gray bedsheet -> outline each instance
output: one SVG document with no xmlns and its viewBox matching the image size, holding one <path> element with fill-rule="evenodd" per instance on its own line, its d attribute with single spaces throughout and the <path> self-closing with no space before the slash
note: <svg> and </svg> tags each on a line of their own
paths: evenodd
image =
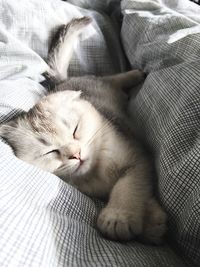
<svg viewBox="0 0 200 267">
<path fill-rule="evenodd" d="M 0 122 L 7 120 L 23 110 L 28 110 L 45 93 L 45 89 L 39 84 L 43 79 L 42 74 L 48 67 L 45 62 L 51 34 L 54 28 L 61 23 L 65 23 L 73 17 L 88 15 L 93 18 L 93 24 L 82 36 L 79 44 L 75 48 L 75 52 L 70 67 L 70 75 L 99 74 L 109 74 L 125 70 L 129 64 L 133 68 L 140 68 L 149 73 L 147 79 L 137 97 L 132 100 L 130 108 L 133 116 L 133 122 L 144 137 L 155 158 L 158 181 L 158 195 L 169 215 L 169 231 L 168 236 L 174 246 L 169 244 L 159 247 L 143 245 L 134 241 L 122 244 L 104 239 L 95 228 L 98 211 L 103 204 L 84 195 L 57 177 L 19 160 L 14 155 L 11 148 L 4 141 L 0 141 L 0 267 L 31 266 L 43 267 L 70 266 L 100 266 L 160 266 L 198 266 L 200 259 L 200 142 L 199 134 L 200 122 L 200 57 L 200 32 L 199 19 L 200 7 L 188 1 L 125 0 L 121 2 L 123 17 L 121 36 L 123 48 L 120 43 L 120 1 L 96 1 L 72 0 L 67 2 L 59 0 L 0 0 Z"/>
</svg>

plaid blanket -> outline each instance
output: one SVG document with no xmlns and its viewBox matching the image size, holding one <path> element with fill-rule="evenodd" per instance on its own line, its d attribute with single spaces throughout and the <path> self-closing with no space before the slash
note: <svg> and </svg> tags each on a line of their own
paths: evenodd
<svg viewBox="0 0 200 267">
<path fill-rule="evenodd" d="M 72 17 L 87 15 L 93 17 L 93 24 L 83 36 L 77 46 L 70 67 L 70 75 L 99 74 L 108 74 L 126 70 L 129 64 L 132 68 L 141 68 L 149 74 L 142 88 L 136 97 L 131 100 L 130 109 L 135 126 L 154 156 L 158 180 L 158 196 L 169 215 L 169 242 L 161 247 L 149 246 L 134 242 L 122 243 L 110 241 L 103 238 L 96 229 L 97 215 L 103 203 L 84 195 L 52 174 L 43 171 L 16 158 L 8 144 L 0 140 L 0 267 L 31 266 L 46 267 L 67 266 L 106 266 L 163 266 L 178 267 L 199 265 L 200 259 L 200 137 L 200 102 L 199 83 L 200 61 L 199 56 L 200 44 L 199 7 L 190 1 L 148 0 L 101 1 L 77 0 L 64 1 L 56 0 L 32 0 L 26 1 L 0 0 L 0 122 L 4 122 L 23 110 L 27 110 L 44 95 L 45 90 L 40 83 L 43 79 L 41 74 L 48 68 L 45 61 L 52 31 L 57 25 L 68 22 Z M 123 16 L 123 23 L 120 34 L 121 9 Z"/>
</svg>

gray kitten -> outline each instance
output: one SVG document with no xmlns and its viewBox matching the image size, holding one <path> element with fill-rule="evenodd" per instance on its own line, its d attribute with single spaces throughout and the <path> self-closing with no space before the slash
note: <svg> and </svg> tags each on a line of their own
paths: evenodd
<svg viewBox="0 0 200 267">
<path fill-rule="evenodd" d="M 144 76 L 142 72 L 135 70 L 120 74 L 106 77 L 93 77 L 67 78 L 67 71 L 73 48 L 74 42 L 91 21 L 88 17 L 84 17 L 80 19 L 75 19 L 66 25 L 61 26 L 58 30 L 49 53 L 48 63 L 50 67 L 49 74 L 57 83 L 55 92 L 44 97 L 32 108 L 27 112 L 0 126 L 0 135 L 8 141 L 12 147 L 16 156 L 25 161 L 57 175 L 87 195 L 109 200 L 106 207 L 102 209 L 98 217 L 97 224 L 100 231 L 107 237 L 114 240 L 130 240 L 137 236 L 146 241 L 156 244 L 161 242 L 166 229 L 166 215 L 154 197 L 151 183 L 151 164 L 141 146 L 131 133 L 126 112 L 127 98 L 123 90 L 131 88 L 144 80 Z"/>
</svg>

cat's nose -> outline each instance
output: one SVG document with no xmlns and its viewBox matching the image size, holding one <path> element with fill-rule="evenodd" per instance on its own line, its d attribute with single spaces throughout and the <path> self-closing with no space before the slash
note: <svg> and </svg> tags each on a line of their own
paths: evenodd
<svg viewBox="0 0 200 267">
<path fill-rule="evenodd" d="M 79 159 L 81 158 L 80 151 L 76 153 L 72 156 L 74 157 L 72 158 Z"/>
<path fill-rule="evenodd" d="M 68 158 L 71 159 L 76 159 L 81 160 L 81 155 L 80 151 L 78 152 L 77 152 Z"/>
</svg>

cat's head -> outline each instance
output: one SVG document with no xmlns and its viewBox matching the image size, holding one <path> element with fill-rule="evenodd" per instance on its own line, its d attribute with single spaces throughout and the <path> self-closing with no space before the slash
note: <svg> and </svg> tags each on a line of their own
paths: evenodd
<svg viewBox="0 0 200 267">
<path fill-rule="evenodd" d="M 60 176 L 70 175 L 79 176 L 85 174 L 94 167 L 98 160 L 98 151 L 102 141 L 101 136 L 102 118 L 93 106 L 88 102 L 80 98 L 80 92 L 72 91 L 61 91 L 45 97 L 28 112 L 19 116 L 11 121 L 0 126 L 0 136 L 4 138 L 12 147 L 16 156 L 25 161 L 40 167 L 45 170 L 55 173 Z"/>
</svg>

